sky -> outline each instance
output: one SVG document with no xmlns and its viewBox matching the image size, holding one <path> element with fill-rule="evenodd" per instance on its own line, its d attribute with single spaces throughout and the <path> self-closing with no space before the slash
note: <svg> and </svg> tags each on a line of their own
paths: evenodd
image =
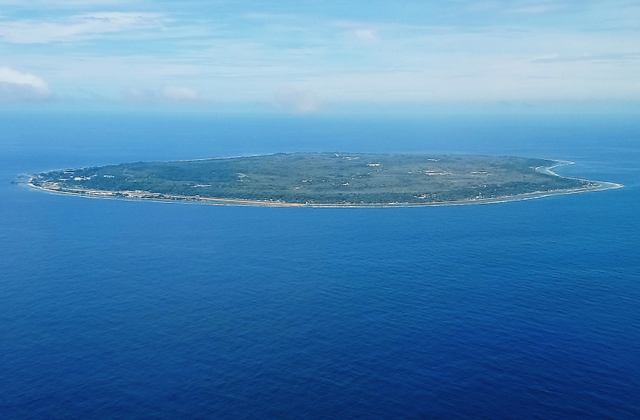
<svg viewBox="0 0 640 420">
<path fill-rule="evenodd" d="M 610 112 L 640 111 L 640 1 L 620 0 L 342 0 L 205 0 L 0 0 L 0 108 L 111 109 L 158 109 L 265 112 L 301 114 L 454 109 L 566 110 L 595 109 Z"/>
</svg>

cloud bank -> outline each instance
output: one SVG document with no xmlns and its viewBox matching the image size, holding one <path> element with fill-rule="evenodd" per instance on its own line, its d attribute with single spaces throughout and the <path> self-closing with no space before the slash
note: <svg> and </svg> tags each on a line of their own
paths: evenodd
<svg viewBox="0 0 640 420">
<path fill-rule="evenodd" d="M 152 90 L 132 87 L 123 90 L 123 96 L 129 101 L 137 103 L 149 103 L 155 101 L 156 96 Z"/>
<path fill-rule="evenodd" d="M 72 16 L 61 21 L 48 22 L 24 21 L 0 22 L 0 37 L 8 42 L 23 44 L 48 43 L 58 41 L 71 41 L 84 38 L 91 38 L 102 34 L 113 33 L 160 26 L 163 21 L 161 14 L 152 13 L 99 12 Z"/>
<path fill-rule="evenodd" d="M 3 98 L 43 99 L 52 96 L 44 80 L 17 83 L 16 69 L 37 75 L 46 67 L 46 81 L 56 86 L 56 99 L 89 103 L 98 98 L 109 98 L 111 104 L 149 104 L 198 107 L 278 108 L 301 114 L 338 109 L 422 104 L 543 103 L 550 101 L 640 102 L 640 6 L 626 0 L 591 0 L 585 3 L 550 0 L 464 0 L 453 2 L 426 2 L 407 0 L 407 10 L 372 3 L 364 10 L 365 0 L 329 6 L 326 2 L 301 2 L 298 8 L 291 9 L 253 2 L 221 2 L 189 1 L 181 3 L 113 0 L 118 6 L 109 5 L 112 0 L 60 0 L 66 4 L 78 3 L 77 10 L 55 8 L 56 0 L 34 0 L 40 5 L 51 5 L 35 12 L 18 0 L 0 0 L 0 4 L 13 3 L 14 8 L 0 8 L 0 45 L 4 65 L 10 67 L 1 80 Z"/>
<path fill-rule="evenodd" d="M 31 74 L 21 73 L 8 67 L 0 67 L 0 101 L 36 101 L 49 99 L 52 95 L 47 83 L 40 78 Z"/>
<path fill-rule="evenodd" d="M 321 110 L 321 103 L 318 95 L 311 91 L 305 90 L 299 90 L 292 88 L 281 88 L 276 95 L 276 104 L 296 114 L 308 114 L 317 112 Z"/>
<path fill-rule="evenodd" d="M 162 94 L 165 99 L 172 102 L 193 102 L 198 101 L 199 97 L 198 92 L 192 89 L 186 87 L 176 86 L 167 86 L 162 90 Z"/>
</svg>

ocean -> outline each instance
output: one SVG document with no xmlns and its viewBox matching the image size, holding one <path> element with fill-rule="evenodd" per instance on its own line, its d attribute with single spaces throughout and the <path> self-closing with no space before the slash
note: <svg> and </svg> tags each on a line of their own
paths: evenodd
<svg viewBox="0 0 640 420">
<path fill-rule="evenodd" d="M 82 114 L 5 112 L 0 118 L 0 419 L 634 419 L 640 419 L 640 121 L 633 116 L 530 116 L 334 117 L 330 116 L 224 117 L 201 114 Z M 562 175 L 623 183 L 623 189 L 498 204 L 449 207 L 335 209 L 243 207 L 107 200 L 48 194 L 14 183 L 20 173 L 138 161 L 186 159 L 297 151 L 405 152 L 464 153 L 537 157 L 575 161 L 557 170 Z"/>
</svg>

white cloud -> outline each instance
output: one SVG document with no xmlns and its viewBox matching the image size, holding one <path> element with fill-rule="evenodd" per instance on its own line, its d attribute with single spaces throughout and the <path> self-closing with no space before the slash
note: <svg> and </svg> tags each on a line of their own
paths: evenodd
<svg viewBox="0 0 640 420">
<path fill-rule="evenodd" d="M 148 103 L 154 101 L 156 97 L 155 93 L 151 90 L 132 87 L 123 90 L 123 96 L 128 100 L 133 102 L 142 103 Z"/>
<path fill-rule="evenodd" d="M 320 99 L 314 92 L 306 90 L 299 90 L 292 88 L 281 88 L 276 95 L 276 103 L 280 106 L 285 108 L 292 112 L 300 114 L 307 114 L 320 111 L 321 105 Z"/>
<path fill-rule="evenodd" d="M 122 4 L 131 0 L 29 0 L 29 7 L 41 7 L 45 6 L 59 8 L 86 6 L 100 6 Z M 25 0 L 0 0 L 0 6 L 24 6 Z"/>
<path fill-rule="evenodd" d="M 162 94 L 164 98 L 170 101 L 175 102 L 190 102 L 197 101 L 199 98 L 198 92 L 192 89 L 186 87 L 174 86 L 167 86 L 162 90 Z"/>
<path fill-rule="evenodd" d="M 18 72 L 8 67 L 0 67 L 0 101 L 33 100 L 43 100 L 51 97 L 51 92 L 46 82 L 40 78 L 31 74 L 23 73 Z"/>
<path fill-rule="evenodd" d="M 507 9 L 508 13 L 520 14 L 529 15 L 535 15 L 549 13 L 559 10 L 559 7 L 554 5 L 538 4 L 539 5 L 534 5 L 519 7 L 520 8 Z"/>
<path fill-rule="evenodd" d="M 190 102 L 194 103 L 199 101 L 200 97 L 197 91 L 186 87 L 176 86 L 167 86 L 160 90 L 159 97 L 155 90 L 136 87 L 130 87 L 122 90 L 122 95 L 126 101 L 142 104 L 157 104 L 159 100 L 163 100 L 175 103 L 181 102 L 186 103 Z"/>
<path fill-rule="evenodd" d="M 357 29 L 353 31 L 354 38 L 359 42 L 366 44 L 371 44 L 377 42 L 378 38 L 377 34 L 374 30 L 368 29 Z"/>
<path fill-rule="evenodd" d="M 506 1 L 489 0 L 485 1 L 473 2 L 466 7 L 467 11 L 474 12 L 497 12 L 518 15 L 538 15 L 560 11 L 568 7 L 565 1 L 549 0 L 516 0 Z"/>
<path fill-rule="evenodd" d="M 564 2 L 514 0 L 508 1 L 486 1 L 475 5 L 478 14 L 484 13 L 482 24 L 463 26 L 457 24 L 437 26 L 368 20 L 356 21 L 337 21 L 331 17 L 264 15 L 246 16 L 255 20 L 234 30 L 232 21 L 225 27 L 215 20 L 190 21 L 181 14 L 171 23 L 160 15 L 117 13 L 84 14 L 62 20 L 13 22 L 19 30 L 7 35 L 7 21 L 0 20 L 0 38 L 10 36 L 13 42 L 45 42 L 97 38 L 97 42 L 40 46 L 3 45 L 15 69 L 40 69 L 37 74 L 55 86 L 56 97 L 92 100 L 89 92 L 139 103 L 173 102 L 198 106 L 211 106 L 205 98 L 215 98 L 216 102 L 273 104 L 295 113 L 311 113 L 344 103 L 504 101 L 561 100 L 638 100 L 640 96 L 640 34 L 637 25 L 640 8 L 626 8 L 624 14 L 564 5 Z M 568 25 L 559 29 L 545 22 L 543 14 L 555 6 L 570 13 L 551 16 L 554 20 L 570 14 L 577 22 L 589 22 L 596 13 L 617 29 L 621 16 L 630 22 L 625 30 L 586 30 Z M 102 44 L 100 38 L 111 32 L 132 30 L 146 27 L 163 30 L 119 34 L 116 39 L 132 41 L 125 47 L 123 42 Z M 275 29 L 283 21 L 291 31 Z M 296 87 L 274 92 L 280 86 Z M 302 26 L 306 31 L 288 33 Z M 11 96 L 19 96 L 13 85 Z M 3 96 L 9 97 L 5 86 Z"/>
<path fill-rule="evenodd" d="M 356 44 L 374 44 L 379 42 L 379 30 L 381 26 L 383 27 L 386 25 L 378 23 L 375 28 L 366 22 L 362 22 L 346 20 L 336 20 L 331 22 L 329 26 L 337 28 L 341 31 L 346 31 L 345 33 L 349 41 Z"/>
<path fill-rule="evenodd" d="M 57 41 L 71 41 L 79 38 L 94 37 L 101 34 L 113 33 L 138 29 L 157 27 L 161 25 L 164 20 L 161 15 L 154 13 L 133 13 L 111 12 L 100 12 L 73 16 L 61 22 L 44 22 L 24 21 L 0 22 L 0 38 L 13 43 L 47 43 Z"/>
</svg>

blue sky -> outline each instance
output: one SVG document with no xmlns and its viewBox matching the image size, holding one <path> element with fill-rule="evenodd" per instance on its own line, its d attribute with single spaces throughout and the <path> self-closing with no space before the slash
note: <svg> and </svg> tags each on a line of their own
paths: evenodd
<svg viewBox="0 0 640 420">
<path fill-rule="evenodd" d="M 554 0 L 342 1 L 314 0 L 257 1 L 47 0 L 0 0 L 0 107 L 106 108 L 111 109 L 200 109 L 216 111 L 250 110 L 258 112 L 327 113 L 407 110 L 468 109 L 582 109 L 619 110 L 640 109 L 640 1 L 600 0 L 566 1 Z"/>
</svg>

